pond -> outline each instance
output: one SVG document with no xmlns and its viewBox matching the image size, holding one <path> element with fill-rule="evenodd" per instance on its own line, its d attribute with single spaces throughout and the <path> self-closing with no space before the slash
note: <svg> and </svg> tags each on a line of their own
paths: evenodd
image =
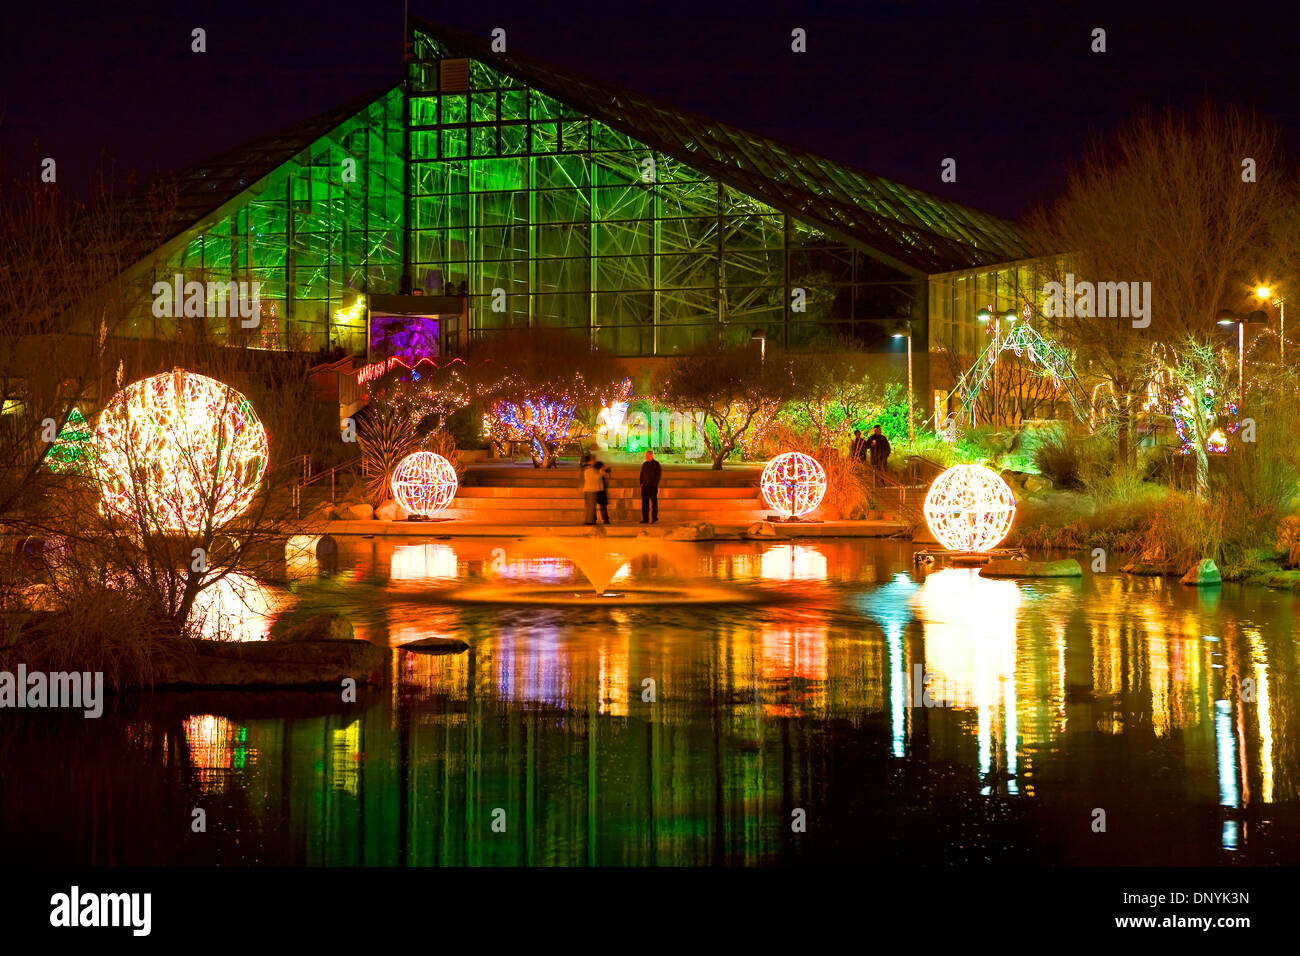
<svg viewBox="0 0 1300 956">
<path fill-rule="evenodd" d="M 431 636 L 458 637 L 471 646 L 461 654 L 395 653 L 389 683 L 345 704 L 338 693 L 153 694 L 110 699 L 100 720 L 49 712 L 7 712 L 0 738 L 0 858 L 10 864 L 754 865 L 851 862 L 1130 865 L 1293 864 L 1300 860 L 1297 599 L 1292 593 L 1233 585 L 1197 590 L 1168 579 L 1089 573 L 1077 580 L 991 581 L 966 568 L 914 573 L 910 543 L 858 539 L 684 544 L 671 559 L 642 553 L 613 574 L 612 590 L 711 588 L 742 593 L 749 603 L 599 602 L 586 606 L 509 603 L 511 589 L 588 588 L 570 557 L 512 539 L 346 539 L 329 574 L 302 567 L 289 589 L 256 595 L 238 630 L 252 640 L 284 609 L 342 611 L 367 640 L 400 645 Z M 466 603 L 458 592 L 487 585 L 502 591 L 503 603 Z"/>
</svg>

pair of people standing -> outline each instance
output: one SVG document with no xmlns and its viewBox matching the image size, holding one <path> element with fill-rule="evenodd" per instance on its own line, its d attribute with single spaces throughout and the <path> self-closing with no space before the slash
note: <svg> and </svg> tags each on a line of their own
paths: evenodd
<svg viewBox="0 0 1300 956">
<path fill-rule="evenodd" d="M 859 430 L 854 429 L 854 437 L 850 451 L 851 458 L 856 461 L 864 462 L 869 454 L 872 467 L 877 470 L 883 471 L 887 466 L 887 461 L 892 449 L 889 442 L 882 432 L 881 426 L 875 426 L 871 435 L 864 439 Z"/>
<path fill-rule="evenodd" d="M 609 466 L 594 458 L 584 460 L 582 467 L 582 484 L 585 506 L 585 525 L 593 525 L 597 523 L 597 507 L 599 507 L 604 525 L 610 523 L 608 511 L 608 486 L 611 473 Z"/>
<path fill-rule="evenodd" d="M 582 465 L 583 487 L 585 506 L 585 525 L 597 524 L 597 507 L 604 525 L 610 523 L 608 511 L 608 489 L 612 473 L 610 467 L 596 459 L 585 459 Z M 657 523 L 658 517 L 657 493 L 662 474 L 662 466 L 654 457 L 652 452 L 647 449 L 640 473 L 642 516 L 641 523 Z"/>
</svg>

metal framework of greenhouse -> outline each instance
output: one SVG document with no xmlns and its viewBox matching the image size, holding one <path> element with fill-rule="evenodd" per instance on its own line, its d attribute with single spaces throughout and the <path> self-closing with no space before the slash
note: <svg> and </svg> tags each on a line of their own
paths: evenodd
<svg viewBox="0 0 1300 956">
<path fill-rule="evenodd" d="M 187 279 L 259 281 L 263 313 L 257 344 L 275 349 L 332 346 L 364 355 L 368 333 L 363 314 L 345 309 L 360 294 L 395 294 L 407 281 L 431 295 L 464 286 L 470 336 L 521 325 L 566 327 L 589 334 L 594 345 L 628 357 L 665 355 L 745 342 L 757 331 L 776 344 L 815 347 L 849 337 L 869 346 L 885 343 L 899 320 L 925 323 L 927 276 L 1024 258 L 1024 238 L 1003 220 L 620 89 L 571 74 L 519 53 L 497 53 L 484 41 L 413 18 L 403 80 L 392 87 L 183 172 L 174 234 L 149 267 L 148 283 L 181 272 Z M 182 320 L 140 315 L 132 330 L 141 337 L 172 337 Z"/>
</svg>

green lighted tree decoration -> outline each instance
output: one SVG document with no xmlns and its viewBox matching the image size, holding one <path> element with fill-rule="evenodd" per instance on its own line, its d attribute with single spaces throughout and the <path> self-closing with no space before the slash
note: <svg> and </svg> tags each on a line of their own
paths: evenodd
<svg viewBox="0 0 1300 956">
<path fill-rule="evenodd" d="M 93 463 L 95 450 L 92 430 L 78 409 L 74 407 L 71 411 L 67 421 L 57 436 L 46 458 L 47 465 L 53 472 L 63 474 L 68 473 L 90 475 Z"/>
</svg>

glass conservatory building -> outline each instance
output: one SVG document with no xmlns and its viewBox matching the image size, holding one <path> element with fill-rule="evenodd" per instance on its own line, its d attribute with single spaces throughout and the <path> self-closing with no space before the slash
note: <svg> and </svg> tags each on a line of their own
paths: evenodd
<svg viewBox="0 0 1300 956">
<path fill-rule="evenodd" d="M 848 338 L 876 351 L 896 351 L 900 328 L 927 342 L 931 276 L 1024 259 L 1024 242 L 1013 227 L 999 219 L 619 89 L 562 72 L 521 54 L 492 52 L 489 43 L 416 19 L 410 31 L 404 77 L 388 89 L 184 172 L 173 238 L 146 264 L 142 281 L 260 282 L 260 320 L 242 341 L 263 348 L 342 351 L 360 356 L 372 350 L 370 300 L 379 295 L 400 316 L 400 303 L 424 295 L 444 352 L 459 351 L 468 339 L 516 326 L 565 327 L 589 336 L 595 346 L 629 358 L 662 356 L 748 341 L 760 332 L 773 345 L 829 347 Z M 189 319 L 159 316 L 156 309 L 132 322 L 132 335 L 172 338 Z M 235 320 L 201 319 L 211 336 L 238 334 Z"/>
</svg>

